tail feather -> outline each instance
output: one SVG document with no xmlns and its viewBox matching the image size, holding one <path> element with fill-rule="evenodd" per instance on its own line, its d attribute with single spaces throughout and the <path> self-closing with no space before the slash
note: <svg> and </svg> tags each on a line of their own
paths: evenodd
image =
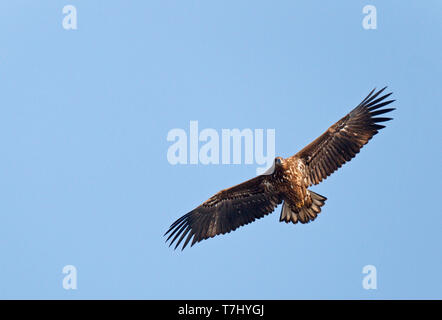
<svg viewBox="0 0 442 320">
<path fill-rule="evenodd" d="M 308 207 L 305 206 L 299 209 L 293 210 L 289 204 L 285 200 L 281 212 L 280 221 L 283 221 L 287 223 L 291 222 L 296 224 L 298 221 L 302 223 L 307 223 L 316 219 L 317 215 L 321 212 L 321 207 L 324 205 L 327 198 L 323 196 L 309 190 L 312 201 L 311 205 Z"/>
</svg>

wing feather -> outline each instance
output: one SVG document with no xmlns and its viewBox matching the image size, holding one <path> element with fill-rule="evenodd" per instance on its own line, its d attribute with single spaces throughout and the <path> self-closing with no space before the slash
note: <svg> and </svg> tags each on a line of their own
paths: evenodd
<svg viewBox="0 0 442 320">
<path fill-rule="evenodd" d="M 308 179 L 310 185 L 319 183 L 339 168 L 345 163 L 351 160 L 372 137 L 377 134 L 379 130 L 386 126 L 378 124 L 384 122 L 391 120 L 392 118 L 377 116 L 396 110 L 392 108 L 379 109 L 381 108 L 395 101 L 396 100 L 386 100 L 392 93 L 379 96 L 386 88 L 386 87 L 376 92 L 374 88 L 365 99 L 347 115 L 333 125 L 324 133 L 294 156 L 303 160 L 306 165 L 306 172 Z"/>
<path fill-rule="evenodd" d="M 231 188 L 220 191 L 202 204 L 177 220 L 171 225 L 165 235 L 169 234 L 166 241 L 171 240 L 170 245 L 176 242 L 175 250 L 184 239 L 182 250 L 191 242 L 191 246 L 200 241 L 222 234 L 228 233 L 242 226 L 261 218 L 270 213 L 283 201 L 282 196 L 277 189 L 273 185 L 271 175 L 261 175 L 247 181 Z"/>
</svg>

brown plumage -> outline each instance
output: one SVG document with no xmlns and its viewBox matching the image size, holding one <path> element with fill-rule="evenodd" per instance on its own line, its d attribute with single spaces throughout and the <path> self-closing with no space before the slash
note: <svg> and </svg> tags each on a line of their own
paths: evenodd
<svg viewBox="0 0 442 320">
<path fill-rule="evenodd" d="M 293 156 L 285 159 L 277 157 L 272 168 L 264 174 L 233 187 L 220 191 L 196 208 L 180 218 L 171 225 L 165 235 L 169 234 L 167 241 L 171 239 L 170 245 L 176 241 L 175 249 L 184 239 L 183 250 L 192 239 L 191 245 L 214 236 L 227 233 L 273 212 L 278 205 L 283 202 L 280 221 L 296 223 L 306 223 L 315 220 L 327 198 L 307 189 L 311 186 L 319 183 L 355 156 L 366 143 L 385 126 L 378 124 L 392 119 L 378 116 L 393 110 L 395 108 L 382 108 L 395 100 L 385 100 L 391 93 L 378 97 L 386 88 L 376 91 L 372 90 L 366 98 L 353 110 L 333 125 L 319 137 Z"/>
</svg>

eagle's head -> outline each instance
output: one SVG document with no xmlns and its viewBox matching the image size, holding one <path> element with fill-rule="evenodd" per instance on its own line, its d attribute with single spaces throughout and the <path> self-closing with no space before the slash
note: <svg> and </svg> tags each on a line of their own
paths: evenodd
<svg viewBox="0 0 442 320">
<path fill-rule="evenodd" d="M 275 171 L 281 172 L 282 168 L 283 161 L 284 161 L 282 157 L 276 157 L 273 164 L 272 163 L 271 167 L 266 170 L 262 175 L 271 175 L 275 173 Z"/>
<path fill-rule="evenodd" d="M 276 157 L 275 160 L 275 166 L 281 166 L 283 162 L 283 158 L 281 157 Z"/>
</svg>

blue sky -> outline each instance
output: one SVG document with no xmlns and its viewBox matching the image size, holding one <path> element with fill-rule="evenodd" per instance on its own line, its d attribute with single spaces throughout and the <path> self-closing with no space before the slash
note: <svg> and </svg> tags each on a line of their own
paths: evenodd
<svg viewBox="0 0 442 320">
<path fill-rule="evenodd" d="M 442 298 L 441 209 L 441 132 L 442 26 L 440 1 L 427 1 L 425 6 L 413 1 L 276 1 L 5 1 L 0 4 L 0 298 L 112 299 L 341 299 Z M 279 206 L 273 214 L 227 235 L 205 241 L 183 252 L 167 247 L 162 236 L 172 222 L 217 192 L 254 176 L 257 165 L 172 165 L 167 161 L 168 131 L 174 128 L 188 129 L 191 120 L 198 120 L 200 128 L 249 128 L 276 129 L 276 155 L 287 157 L 297 152 L 360 102 L 372 88 L 387 85 L 394 94 L 395 119 L 350 162 L 313 190 L 329 198 L 319 218 L 306 226 L 279 223 Z M 78 17 L 78 30 L 63 30 L 63 5 L 75 5 Z M 364 30 L 362 8 L 368 4 L 377 6 L 377 30 Z M 66 291 L 62 285 L 64 265 L 77 267 L 78 289 Z M 377 290 L 364 290 L 362 267 L 373 264 L 377 270 Z"/>
</svg>

